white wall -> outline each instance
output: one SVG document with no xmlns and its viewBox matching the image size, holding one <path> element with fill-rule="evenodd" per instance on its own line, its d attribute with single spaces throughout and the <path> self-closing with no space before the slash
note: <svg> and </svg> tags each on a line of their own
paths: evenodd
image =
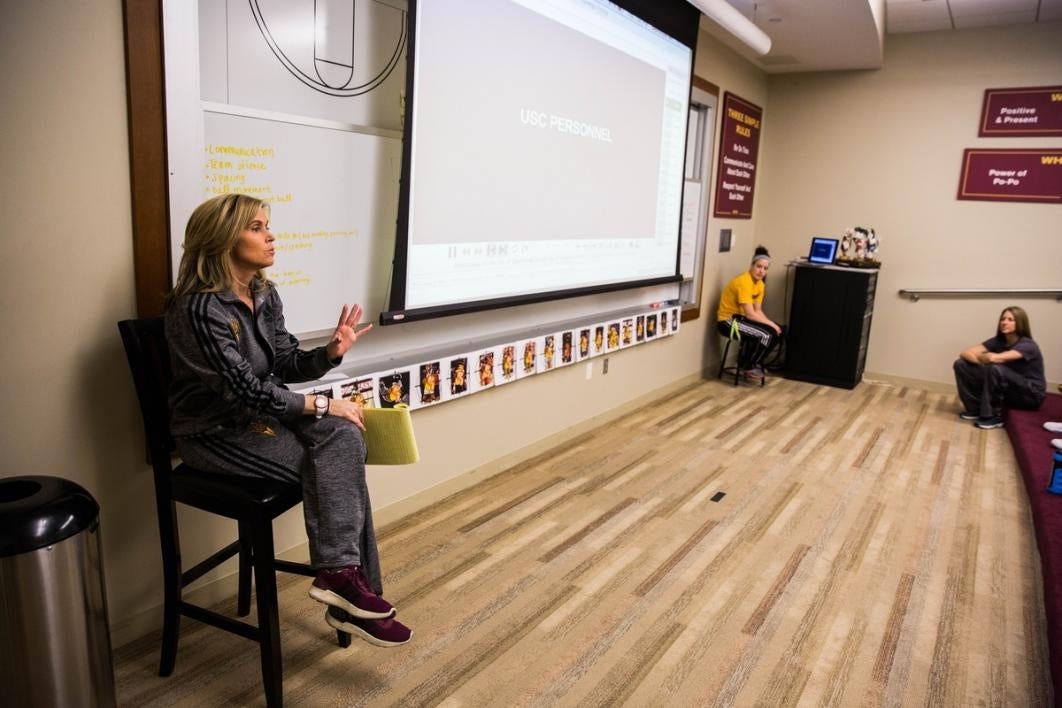
<svg viewBox="0 0 1062 708">
<path fill-rule="evenodd" d="M 116 646 L 159 625 L 160 569 L 150 469 L 145 465 L 139 417 L 115 322 L 135 315 L 129 184 L 122 6 L 119 0 L 93 0 L 57 5 L 26 0 L 6 0 L 0 25 L 0 104 L 5 108 L 5 124 L 0 141 L 4 256 L 0 261 L 4 300 L 0 322 L 8 340 L 2 355 L 4 421 L 0 434 L 5 463 L 0 475 L 56 475 L 79 482 L 100 502 L 109 611 Z M 589 381 L 580 365 L 414 414 L 423 461 L 411 467 L 370 469 L 369 480 L 378 519 L 386 521 L 545 448 L 615 414 L 638 416 L 635 402 L 663 393 L 676 383 L 696 379 L 717 350 L 716 337 L 705 338 L 704 327 L 713 320 L 720 265 L 711 253 L 704 283 L 705 316 L 685 325 L 681 334 L 611 356 L 609 375 L 602 375 L 599 360 Z M 708 38 L 697 67 L 704 77 L 759 103 L 765 100 L 766 78 Z M 185 559 L 194 562 L 232 538 L 232 524 L 192 511 L 181 512 Z M 306 542 L 299 510 L 292 511 L 276 527 L 277 548 L 299 549 Z M 754 221 L 737 224 L 739 248 L 754 236 Z M 748 258 L 742 254 L 722 270 L 740 270 Z"/>
<path fill-rule="evenodd" d="M 0 328 L 6 335 L 2 353 L 4 425 L 0 425 L 1 475 L 51 475 L 70 478 L 84 486 L 101 504 L 111 618 L 121 618 L 132 608 L 156 601 L 158 555 L 149 470 L 143 463 L 142 436 L 115 322 L 134 313 L 134 300 L 122 17 L 119 0 L 58 3 L 5 0 L 0 28 L 0 102 L 5 117 L 0 137 L 0 206 L 3 246 L 0 275 L 3 291 Z"/>
<path fill-rule="evenodd" d="M 763 155 L 757 210 L 766 243 L 785 260 L 806 254 L 812 235 L 838 235 L 848 226 L 873 226 L 881 240 L 881 268 L 867 363 L 867 376 L 883 375 L 951 384 L 951 364 L 961 349 L 993 335 L 999 310 L 1012 303 L 1029 311 L 1034 335 L 1044 352 L 1048 381 L 1062 382 L 1062 304 L 1053 299 L 1007 296 L 990 298 L 924 299 L 915 304 L 897 295 L 901 288 L 1062 288 L 1062 205 L 961 201 L 955 199 L 964 147 L 1062 147 L 1062 138 L 977 138 L 981 106 L 985 88 L 1058 85 L 1062 79 L 1062 22 L 983 29 L 886 36 L 883 70 L 772 76 L 769 82 L 770 109 L 765 113 Z M 776 303 L 785 279 L 776 279 L 767 292 Z"/>
</svg>

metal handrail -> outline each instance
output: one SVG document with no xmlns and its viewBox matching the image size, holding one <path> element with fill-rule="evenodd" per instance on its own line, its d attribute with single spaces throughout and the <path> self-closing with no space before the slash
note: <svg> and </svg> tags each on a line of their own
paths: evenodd
<svg viewBox="0 0 1062 708">
<path fill-rule="evenodd" d="M 1047 295 L 1052 296 L 1058 301 L 1062 301 L 1062 289 L 1054 288 L 1021 288 L 999 289 L 944 289 L 921 288 L 917 289 L 902 289 L 898 291 L 899 295 L 907 297 L 913 302 L 917 302 L 922 295 L 974 295 L 983 296 L 1006 295 Z"/>
</svg>

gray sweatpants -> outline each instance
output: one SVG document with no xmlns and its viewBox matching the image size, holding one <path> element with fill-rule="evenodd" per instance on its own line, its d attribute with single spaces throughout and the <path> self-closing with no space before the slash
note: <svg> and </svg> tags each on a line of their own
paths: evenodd
<svg viewBox="0 0 1062 708">
<path fill-rule="evenodd" d="M 1031 385 L 1029 380 L 1002 364 L 974 364 L 959 358 L 953 364 L 958 395 L 966 412 L 984 417 L 1002 416 L 1004 407 L 1008 407 L 1027 410 L 1038 410 L 1042 404 L 1044 393 Z"/>
<path fill-rule="evenodd" d="M 319 420 L 305 415 L 293 424 L 284 424 L 274 418 L 264 417 L 261 422 L 266 425 L 219 434 L 177 438 L 178 453 L 185 462 L 201 470 L 301 482 L 303 493 L 303 510 L 312 566 L 316 568 L 336 568 L 359 564 L 370 585 L 377 594 L 383 593 L 378 553 L 365 474 L 365 446 L 361 431 L 345 419 L 327 416 Z"/>
</svg>

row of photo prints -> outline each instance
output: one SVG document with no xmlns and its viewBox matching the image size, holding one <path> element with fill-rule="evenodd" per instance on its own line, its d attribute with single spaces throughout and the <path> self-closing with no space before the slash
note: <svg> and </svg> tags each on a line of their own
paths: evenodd
<svg viewBox="0 0 1062 708">
<path fill-rule="evenodd" d="M 680 308 L 674 307 L 624 317 L 616 320 L 576 328 L 425 362 L 417 365 L 361 376 L 314 388 L 310 392 L 362 402 L 365 406 L 390 408 L 403 403 L 414 409 L 430 406 L 622 349 L 676 333 L 680 325 Z"/>
</svg>

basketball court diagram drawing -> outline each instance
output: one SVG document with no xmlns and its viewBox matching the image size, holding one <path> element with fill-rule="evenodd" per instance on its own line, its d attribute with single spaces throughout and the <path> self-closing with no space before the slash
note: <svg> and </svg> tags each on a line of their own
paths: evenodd
<svg viewBox="0 0 1062 708">
<path fill-rule="evenodd" d="M 271 2 L 267 0 L 248 0 L 258 30 L 275 57 L 294 78 L 315 91 L 337 97 L 354 97 L 366 94 L 384 82 L 401 62 L 406 42 L 406 11 L 397 3 L 384 0 L 317 0 L 298 2 Z"/>
</svg>

